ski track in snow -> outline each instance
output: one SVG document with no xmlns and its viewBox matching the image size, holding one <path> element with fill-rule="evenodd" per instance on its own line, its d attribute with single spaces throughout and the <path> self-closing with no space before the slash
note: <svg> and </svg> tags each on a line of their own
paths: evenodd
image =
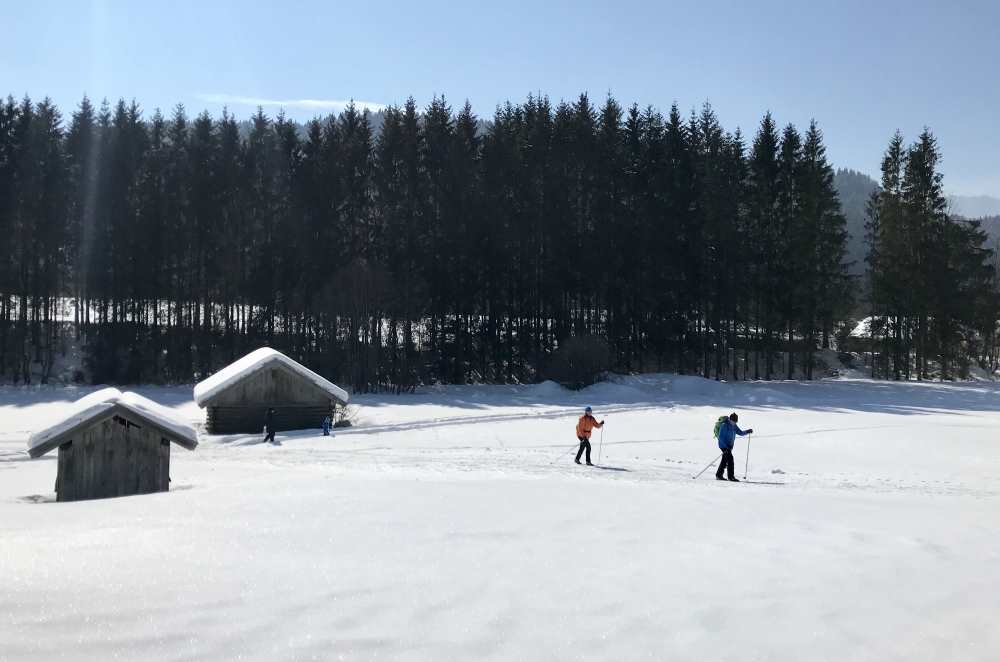
<svg viewBox="0 0 1000 662">
<path fill-rule="evenodd" d="M 262 435 L 202 436 L 197 450 L 172 449 L 171 493 L 69 504 L 54 504 L 55 454 L 29 461 L 24 442 L 70 403 L 95 388 L 0 389 L 0 661 L 68 659 L 244 660 L 693 659 L 706 654 L 717 660 L 998 660 L 1000 651 L 993 601 L 1000 588 L 1000 440 L 1000 386 L 991 384 L 895 384 L 862 380 L 728 384 L 671 375 L 641 375 L 571 393 L 552 385 L 437 387 L 406 396 L 357 395 L 358 425 L 324 438 L 317 430 L 278 434 L 279 445 L 262 444 Z M 716 416 L 735 410 L 751 429 L 748 480 L 740 485 L 714 480 L 714 465 L 692 480 L 718 452 L 710 431 Z M 204 412 L 193 404 L 190 386 L 133 388 L 203 430 Z M 576 420 L 587 403 L 609 424 L 592 437 L 594 467 L 574 465 Z M 735 452 L 737 477 L 743 478 L 748 438 L 740 437 Z"/>
</svg>

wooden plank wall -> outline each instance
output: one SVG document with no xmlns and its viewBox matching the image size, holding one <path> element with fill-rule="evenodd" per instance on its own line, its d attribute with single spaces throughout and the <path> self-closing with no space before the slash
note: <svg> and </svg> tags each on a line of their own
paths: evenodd
<svg viewBox="0 0 1000 662">
<path fill-rule="evenodd" d="M 169 474 L 170 466 L 170 460 L 171 442 L 165 438 L 161 438 L 159 442 L 158 465 L 158 469 L 156 482 L 157 486 L 157 491 L 169 491 L 170 476 Z"/>
<path fill-rule="evenodd" d="M 279 431 L 309 429 L 320 429 L 324 418 L 328 415 L 332 415 L 333 402 L 328 400 L 323 405 L 293 405 L 269 404 L 237 406 L 210 406 L 207 413 L 206 430 L 211 434 L 262 434 L 269 405 L 275 409 L 274 426 Z"/>
<path fill-rule="evenodd" d="M 118 416 L 91 426 L 70 442 L 60 446 L 56 486 L 58 501 L 113 497 L 169 490 L 169 464 L 170 442 L 162 438 L 157 431 L 131 424 L 124 425 Z"/>
</svg>

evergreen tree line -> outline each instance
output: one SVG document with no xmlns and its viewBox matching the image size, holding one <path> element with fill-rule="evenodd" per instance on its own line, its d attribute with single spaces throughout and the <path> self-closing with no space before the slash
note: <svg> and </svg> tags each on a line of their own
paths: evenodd
<svg viewBox="0 0 1000 662">
<path fill-rule="evenodd" d="M 935 138 L 927 129 L 908 147 L 899 132 L 892 138 L 882 161 L 880 189 L 872 193 L 867 209 L 868 269 L 872 363 L 874 376 L 896 379 L 953 378 L 966 375 L 971 364 L 977 361 L 995 371 L 998 366 L 996 325 L 999 307 L 995 252 L 987 247 L 987 236 L 979 222 L 949 217 L 939 169 L 941 157 Z"/>
<path fill-rule="evenodd" d="M 66 123 L 50 100 L 0 103 L 0 233 L 9 249 L 0 251 L 0 378 L 30 381 L 33 364 L 47 377 L 60 351 L 74 336 L 84 345 L 90 378 L 100 382 L 191 381 L 266 343 L 355 389 L 404 389 L 426 382 L 576 380 L 575 369 L 666 370 L 732 379 L 812 375 L 815 350 L 825 346 L 851 305 L 852 284 L 845 265 L 845 228 L 820 130 L 813 122 L 803 134 L 765 114 L 749 146 L 740 132 L 724 130 L 709 105 L 685 117 L 674 105 L 665 116 L 653 108 L 623 108 L 613 97 L 596 106 L 585 96 L 556 106 L 543 96 L 501 106 L 483 123 L 466 103 L 457 113 L 440 97 L 421 111 L 412 102 L 385 110 L 377 133 L 368 114 L 354 107 L 300 127 L 280 114 L 272 120 L 259 109 L 244 131 L 231 114 L 188 116 L 183 108 L 145 118 L 136 102 L 95 107 L 86 97 Z M 925 357 L 962 334 L 962 325 L 942 329 L 940 310 L 926 307 L 907 312 L 904 338 Z M 891 228 L 887 197 L 878 199 L 880 227 Z M 904 319 L 882 293 L 880 315 Z M 900 184 L 900 206 L 916 204 L 906 185 Z M 964 301 L 941 288 L 942 306 Z"/>
</svg>

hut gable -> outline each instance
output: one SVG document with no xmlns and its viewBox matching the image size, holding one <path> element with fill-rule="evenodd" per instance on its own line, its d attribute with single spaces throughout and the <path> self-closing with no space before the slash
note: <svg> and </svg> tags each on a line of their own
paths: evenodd
<svg viewBox="0 0 1000 662">
<path fill-rule="evenodd" d="M 268 418 L 267 412 L 271 409 L 270 422 L 272 428 L 279 431 L 320 427 L 325 417 L 333 415 L 337 405 L 345 405 L 349 398 L 347 392 L 316 373 L 271 348 L 264 347 L 250 353 L 196 385 L 194 389 L 194 399 L 199 406 L 207 409 L 206 430 L 211 434 L 261 433 Z"/>
<path fill-rule="evenodd" d="M 322 389 L 309 380 L 302 379 L 297 373 L 281 363 L 272 363 L 235 382 L 227 388 L 216 394 L 210 401 L 210 405 L 227 406 L 236 406 L 246 403 L 260 402 L 275 406 L 292 404 L 301 405 L 307 404 L 316 406 L 329 405 L 331 400 L 335 400 L 328 391 Z"/>
<path fill-rule="evenodd" d="M 316 373 L 274 349 L 265 347 L 254 351 L 224 368 L 195 386 L 194 397 L 197 404 L 201 407 L 242 403 L 284 404 L 290 401 L 297 403 L 309 402 L 314 403 L 333 400 L 342 405 L 347 403 L 349 399 L 347 392 Z"/>
<path fill-rule="evenodd" d="M 28 452 L 33 459 L 44 455 L 72 438 L 80 432 L 105 420 L 117 417 L 158 431 L 162 437 L 189 449 L 194 449 L 198 444 L 196 431 L 180 419 L 170 410 L 133 392 L 122 392 L 114 388 L 106 388 L 88 395 L 74 403 L 63 415 L 48 428 L 33 433 L 28 439 Z"/>
</svg>

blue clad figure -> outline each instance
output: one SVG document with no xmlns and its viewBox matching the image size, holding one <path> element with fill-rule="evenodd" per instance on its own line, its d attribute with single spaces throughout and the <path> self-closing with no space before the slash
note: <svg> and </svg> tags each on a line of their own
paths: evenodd
<svg viewBox="0 0 1000 662">
<path fill-rule="evenodd" d="M 728 472 L 728 481 L 739 482 L 734 473 L 734 460 L 732 452 L 735 444 L 735 436 L 743 436 L 752 433 L 753 429 L 743 430 L 737 425 L 738 415 L 734 412 L 726 419 L 722 420 L 718 430 L 718 444 L 722 454 L 722 460 L 717 470 L 716 475 L 717 480 L 724 480 L 723 474 Z"/>
</svg>

